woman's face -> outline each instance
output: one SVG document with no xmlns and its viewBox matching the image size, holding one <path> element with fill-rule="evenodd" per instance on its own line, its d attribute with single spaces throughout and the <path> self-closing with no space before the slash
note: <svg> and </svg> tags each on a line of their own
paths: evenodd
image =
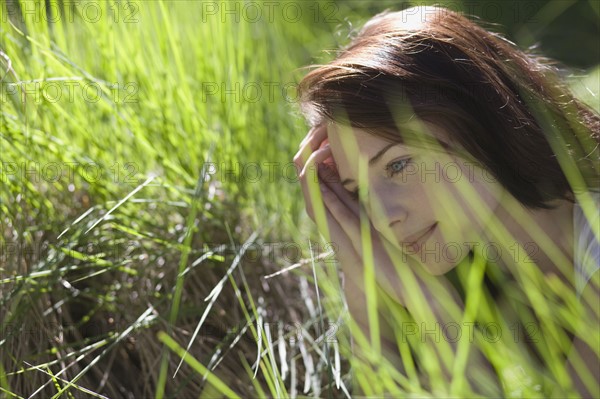
<svg viewBox="0 0 600 399">
<path fill-rule="evenodd" d="M 383 236 L 407 255 L 421 263 L 430 274 L 439 275 L 451 270 L 476 246 L 483 241 L 483 234 L 490 219 L 499 206 L 505 191 L 492 175 L 473 161 L 467 160 L 434 145 L 424 145 L 395 144 L 360 129 L 331 124 L 328 128 L 328 138 L 341 181 L 347 191 L 356 193 L 359 186 L 366 188 L 368 194 L 365 206 L 372 224 Z M 448 142 L 448 137 L 442 129 L 430 123 L 423 123 L 418 134 Z M 366 166 L 367 185 L 359 180 L 359 156 L 364 160 L 361 164 Z"/>
</svg>

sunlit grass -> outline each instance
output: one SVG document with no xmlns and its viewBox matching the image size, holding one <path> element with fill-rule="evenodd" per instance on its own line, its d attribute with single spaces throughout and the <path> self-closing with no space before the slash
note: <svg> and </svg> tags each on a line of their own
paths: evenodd
<svg viewBox="0 0 600 399">
<path fill-rule="evenodd" d="M 333 48 L 347 39 L 332 32 L 350 24 L 344 18 L 366 19 L 369 5 L 338 6 L 335 18 L 327 19 L 332 2 L 306 3 L 304 18 L 294 23 L 279 17 L 253 23 L 232 18 L 202 18 L 200 3 L 183 1 L 81 2 L 99 7 L 104 17 L 92 22 L 75 9 L 71 19 L 48 16 L 42 1 L 18 0 L 21 9 L 34 10 L 21 18 L 3 2 L 0 6 L 0 154 L 0 219 L 2 254 L 0 262 L 0 397 L 67 397 L 85 394 L 95 397 L 190 397 L 221 395 L 228 397 L 350 397 L 351 393 L 433 396 L 448 394 L 464 396 L 472 393 L 464 378 L 442 379 L 438 357 L 458 376 L 465 373 L 471 351 L 478 347 L 502 377 L 505 396 L 543 395 L 534 388 L 539 379 L 568 390 L 569 382 L 558 359 L 569 343 L 560 328 L 571 324 L 593 328 L 579 319 L 580 305 L 559 279 L 546 278 L 532 270 L 513 269 L 523 292 L 512 299 L 534 304 L 549 343 L 540 349 L 553 373 L 537 375 L 520 346 L 509 340 L 491 344 L 477 331 L 474 348 L 461 339 L 454 354 L 446 341 L 423 343 L 419 336 L 407 334 L 406 326 L 434 319 L 433 312 L 418 285 L 428 279 L 448 305 L 444 312 L 461 323 L 497 323 L 510 332 L 511 323 L 498 314 L 492 296 L 481 287 L 482 277 L 495 273 L 477 258 L 457 271 L 468 292 L 464 312 L 449 303 L 450 293 L 425 275 L 410 271 L 402 261 L 394 264 L 406 287 L 414 312 L 408 313 L 377 279 L 364 217 L 362 238 L 367 260 L 363 268 L 369 312 L 369 335 L 345 312 L 338 267 L 330 256 L 323 209 L 315 209 L 321 239 L 306 215 L 291 160 L 306 129 L 293 104 L 294 90 L 284 85 L 298 81 L 306 64 L 324 48 Z M 385 355 L 380 335 L 383 314 L 393 330 L 406 376 Z M 576 93 L 597 107 L 598 68 L 573 84 Z M 302 244 L 303 260 L 289 261 L 267 245 L 274 242 Z M 525 385 L 514 367 L 517 363 L 537 379 Z M 541 232 L 533 231 L 549 255 L 559 256 Z M 254 101 L 242 88 L 258 84 L 263 94 Z M 255 180 L 245 166 L 259 163 L 263 176 Z M 461 186 L 475 209 L 482 210 L 478 197 Z M 248 260 L 255 244 L 266 250 L 258 260 Z M 499 241 L 511 242 L 500 222 L 495 230 Z M 315 178 L 310 179 L 315 203 L 321 202 Z M 564 161 L 574 184 L 578 184 L 576 171 Z M 525 323 L 535 316 L 524 309 L 519 316 Z M 301 264 L 286 273 L 272 274 L 291 264 Z M 312 7 L 321 7 L 320 19 L 315 21 Z M 56 164 L 65 175 L 53 179 Z M 428 376 L 432 387 L 424 388 L 423 375 Z M 588 215 L 591 207 L 581 196 Z M 217 335 L 206 333 L 213 326 Z"/>
<path fill-rule="evenodd" d="M 99 352 L 95 345 L 90 349 L 105 366 L 86 367 L 86 356 L 69 368 L 52 358 L 64 358 L 86 340 L 110 340 L 110 331 L 126 331 L 134 312 L 143 302 L 155 304 L 155 318 L 128 340 L 130 346 L 139 339 L 137 364 L 144 376 L 136 395 L 197 391 L 202 384 L 185 368 L 172 380 L 179 360 L 173 359 L 161 368 L 154 365 L 155 359 L 169 359 L 168 351 L 156 341 L 154 331 L 161 325 L 173 335 L 199 324 L 194 315 L 206 311 L 206 324 L 215 325 L 215 312 L 224 307 L 220 299 L 209 313 L 203 300 L 222 267 L 235 258 L 222 256 L 218 244 L 233 250 L 255 230 L 261 232 L 260 243 L 299 241 L 289 230 L 309 227 L 297 217 L 303 207 L 293 169 L 286 168 L 303 132 L 302 120 L 293 115 L 293 88 L 283 91 L 282 85 L 295 83 L 302 72 L 294 69 L 307 62 L 302 52 L 279 54 L 275 63 L 273 50 L 317 40 L 302 20 L 291 30 L 282 18 L 251 23 L 222 22 L 219 15 L 200 24 L 191 3 L 133 2 L 134 18 L 124 22 L 128 9 L 124 6 L 118 19 L 109 2 L 89 2 L 108 17 L 92 22 L 75 12 L 73 21 L 63 17 L 48 25 L 42 2 L 22 1 L 20 7 L 38 12 L 27 14 L 23 24 L 2 4 L 0 48 L 2 52 L 2 200 L 3 228 L 15 235 L 3 235 L 3 248 L 11 249 L 2 270 L 2 359 L 12 366 L 0 380 L 5 391 L 25 392 L 42 385 L 45 376 L 31 368 L 21 380 L 11 369 L 24 361 L 47 365 L 71 378 L 83 374 L 113 396 L 119 384 L 134 384 L 101 374 L 115 363 L 115 351 Z M 247 331 L 257 337 L 256 277 L 278 264 L 273 251 L 251 271 L 252 281 L 244 284 L 243 295 L 237 296 L 243 315 L 230 308 L 222 324 L 252 323 Z M 23 178 L 21 162 L 27 161 L 26 168 L 73 165 L 70 175 L 53 180 Z M 48 324 L 47 335 L 63 334 L 64 340 L 50 343 L 40 340 L 32 346 L 22 333 Z M 249 84 L 259 85 L 265 91 L 255 102 L 245 101 L 239 89 Z M 272 351 L 254 367 L 263 382 L 275 369 L 265 359 L 274 360 Z M 213 368 L 224 359 L 215 345 L 204 341 L 200 346 L 206 349 Z M 251 181 L 243 170 L 250 162 L 262 167 L 263 177 Z M 177 341 L 199 354 L 196 341 L 180 335 Z M 230 283 L 240 280 L 237 273 L 225 280 L 223 297 L 231 297 Z M 264 310 L 271 302 L 260 304 L 266 323 L 278 316 Z M 74 96 L 65 90 L 57 100 L 55 88 L 75 87 Z M 9 246 L 15 243 L 32 252 L 25 261 L 22 250 Z M 271 379 L 271 387 L 283 392 L 283 382 Z M 273 288 L 291 278 L 284 276 L 270 283 Z M 237 354 L 224 357 L 241 368 Z M 91 88 L 91 98 L 84 98 L 80 87 Z M 281 214 L 281 223 L 262 223 Z M 234 350 L 249 343 L 229 341 Z M 46 385 L 45 395 L 52 395 L 53 385 Z M 197 278 L 208 273 L 213 277 L 201 282 Z M 89 337 L 85 327 L 100 333 Z M 275 85 L 270 94 L 265 82 Z M 239 91 L 228 95 L 222 89 Z M 209 158 L 213 168 L 204 168 Z M 262 333 L 263 350 L 268 346 Z M 236 229 L 228 233 L 226 223 Z M 46 345 L 57 350 L 45 352 Z M 84 46 L 77 38 L 87 38 Z M 14 162 L 17 169 L 6 169 Z"/>
</svg>

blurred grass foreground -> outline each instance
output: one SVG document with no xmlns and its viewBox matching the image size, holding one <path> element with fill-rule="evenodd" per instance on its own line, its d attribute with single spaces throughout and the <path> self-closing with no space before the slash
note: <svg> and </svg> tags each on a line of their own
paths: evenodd
<svg viewBox="0 0 600 399">
<path fill-rule="evenodd" d="M 332 49 L 347 41 L 343 33 L 385 7 L 399 7 L 392 2 L 323 2 L 96 1 L 8 0 L 0 5 L 0 320 L 0 398 L 85 398 L 298 397 L 349 397 L 353 383 L 349 363 L 349 335 L 342 320 L 344 303 L 336 287 L 337 273 L 330 246 L 322 241 L 307 217 L 291 159 L 307 129 L 295 106 L 295 85 L 304 73 L 299 67 L 314 62 L 323 49 Z M 563 2 L 559 8 L 548 8 L 549 2 L 537 1 L 495 21 L 528 46 L 562 26 L 561 14 L 580 19 L 579 43 L 587 56 L 562 59 L 586 73 L 572 82 L 575 92 L 598 109 L 598 54 L 593 35 L 599 7 L 592 2 Z M 415 385 L 391 372 L 361 370 L 363 389 L 397 386 L 424 395 Z M 560 45 L 546 49 L 553 57 L 572 52 Z"/>
</svg>

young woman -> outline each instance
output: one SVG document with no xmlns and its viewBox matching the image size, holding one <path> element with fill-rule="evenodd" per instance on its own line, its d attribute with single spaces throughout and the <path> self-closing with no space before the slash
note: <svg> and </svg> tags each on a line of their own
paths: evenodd
<svg viewBox="0 0 600 399">
<path fill-rule="evenodd" d="M 598 326 L 600 266 L 599 231 L 599 166 L 600 116 L 575 99 L 544 59 L 527 54 L 497 34 L 489 32 L 458 13 L 438 7 L 417 7 L 398 12 L 385 12 L 372 18 L 331 63 L 315 67 L 299 85 L 302 109 L 312 127 L 295 156 L 308 213 L 332 243 L 345 278 L 344 290 L 351 315 L 386 361 L 398 370 L 399 392 L 426 390 L 441 395 L 464 392 L 494 396 L 561 396 L 578 393 L 585 397 L 598 397 L 600 338 Z M 369 391 L 374 384 L 357 374 L 357 391 Z M 405 381 L 417 372 L 420 388 Z M 379 313 L 374 316 L 373 303 L 378 303 Z"/>
</svg>

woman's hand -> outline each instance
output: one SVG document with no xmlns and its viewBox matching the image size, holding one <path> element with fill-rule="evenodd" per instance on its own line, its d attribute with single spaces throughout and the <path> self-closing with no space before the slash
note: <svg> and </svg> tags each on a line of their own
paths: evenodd
<svg viewBox="0 0 600 399">
<path fill-rule="evenodd" d="M 318 178 L 317 170 L 319 164 L 327 160 L 332 161 L 331 151 L 326 141 L 327 133 L 325 124 L 312 128 L 301 144 L 300 148 L 294 159 L 299 172 L 299 177 L 306 206 L 307 213 L 312 220 L 318 223 L 315 213 L 314 201 L 320 209 L 326 221 L 326 226 L 318 226 L 321 228 L 325 227 L 326 231 L 322 231 L 333 246 L 336 256 L 344 271 L 345 277 L 358 276 L 362 275 L 361 259 L 354 249 L 351 239 L 323 201 L 328 196 L 321 193 L 320 187 L 324 187 L 324 183 Z M 351 280 L 346 283 L 355 284 Z"/>
<path fill-rule="evenodd" d="M 321 129 L 313 129 L 307 136 L 294 160 L 298 169 L 307 211 L 312 220 L 320 224 L 314 214 L 321 208 L 326 224 L 319 226 L 322 232 L 328 239 L 333 248 L 344 275 L 344 291 L 350 314 L 368 340 L 371 341 L 364 281 L 364 270 L 360 240 L 359 205 L 340 184 L 340 179 L 326 139 L 326 131 L 324 127 Z M 379 332 L 385 356 L 398 370 L 403 371 L 404 368 L 398 354 L 393 330 L 384 321 L 379 311 L 380 321 Z M 380 270 L 377 265 L 389 265 L 389 258 L 387 262 L 383 260 L 375 261 L 376 273 Z M 311 190 L 317 191 L 321 194 L 311 196 Z M 316 204 L 310 198 L 319 198 Z M 377 259 L 380 251 L 375 251 Z M 325 166 L 328 162 L 332 166 Z"/>
</svg>

